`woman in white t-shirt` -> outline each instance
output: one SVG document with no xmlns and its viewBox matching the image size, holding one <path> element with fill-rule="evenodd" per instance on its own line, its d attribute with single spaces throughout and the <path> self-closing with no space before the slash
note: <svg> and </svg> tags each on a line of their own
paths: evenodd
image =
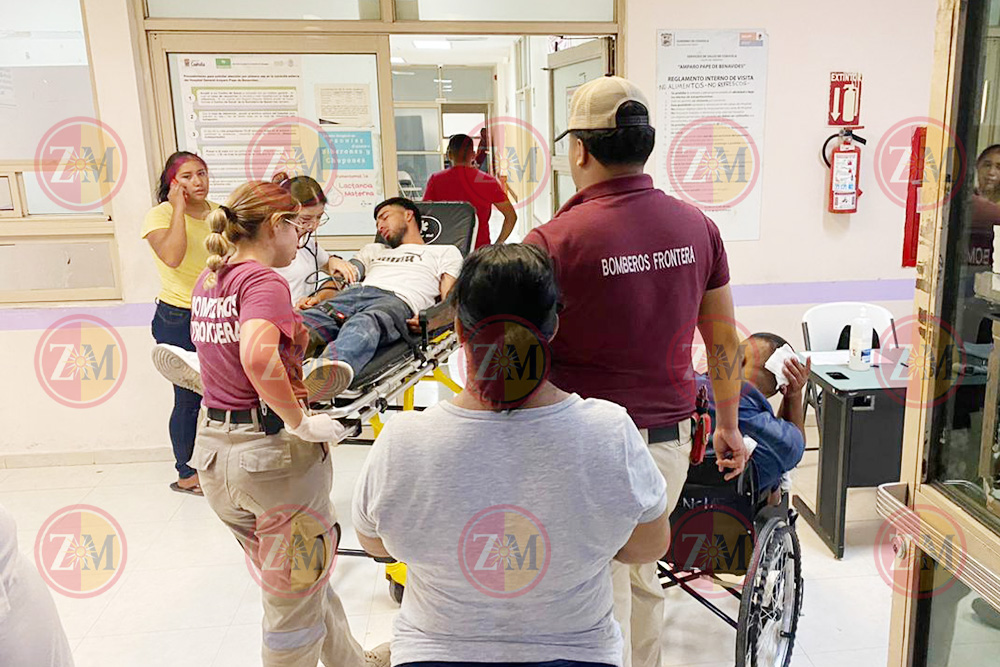
<svg viewBox="0 0 1000 667">
<path fill-rule="evenodd" d="M 319 245 L 314 232 L 328 220 L 325 211 L 327 198 L 320 184 L 311 177 L 304 175 L 291 177 L 282 172 L 275 175 L 271 181 L 288 191 L 301 208 L 295 222 L 296 226 L 309 232 L 300 239 L 300 246 L 294 260 L 286 267 L 274 269 L 289 283 L 293 306 L 310 306 L 337 293 L 335 288 L 326 286 L 335 272 L 340 274 L 347 283 L 357 282 L 359 276 L 356 267 L 339 257 L 331 255 Z"/>
<path fill-rule="evenodd" d="M 393 557 L 408 564 L 406 591 L 394 628 L 391 664 L 425 667 L 522 663 L 550 667 L 623 664 L 623 639 L 612 613 L 611 560 L 633 563 L 652 562 L 668 551 L 670 529 L 666 507 L 666 485 L 634 423 L 621 406 L 564 392 L 547 381 L 549 340 L 556 334 L 558 292 L 550 258 L 536 246 L 509 244 L 481 247 L 466 260 L 453 290 L 457 311 L 456 329 L 468 361 L 465 391 L 422 412 L 401 413 L 388 422 L 370 452 L 355 489 L 352 519 L 362 545 L 370 555 Z"/>
</svg>

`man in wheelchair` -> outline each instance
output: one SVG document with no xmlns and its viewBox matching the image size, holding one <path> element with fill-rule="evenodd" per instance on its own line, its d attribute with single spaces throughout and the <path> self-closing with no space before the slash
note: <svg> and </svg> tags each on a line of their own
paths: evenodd
<svg viewBox="0 0 1000 667">
<path fill-rule="evenodd" d="M 463 261 L 462 252 L 453 244 L 426 244 L 420 233 L 422 216 L 417 204 L 403 197 L 393 197 L 378 204 L 374 211 L 378 235 L 385 242 L 366 244 L 350 261 L 358 271 L 360 281 L 340 289 L 330 298 L 309 305 L 302 312 L 303 323 L 309 334 L 302 379 L 312 401 L 327 401 L 342 393 L 381 347 L 402 339 L 410 340 L 410 332 L 419 329 L 418 315 L 439 301 L 443 303 L 454 285 Z M 202 394 L 198 355 L 173 346 L 159 345 L 161 354 L 153 357 L 161 373 L 176 385 Z M 430 323 L 431 328 L 454 317 L 443 307 Z M 328 291 L 332 284 L 331 280 L 320 291 Z M 350 283 L 350 278 L 337 274 L 338 278 Z"/>
<path fill-rule="evenodd" d="M 738 412 L 739 433 L 756 443 L 751 455 L 758 489 L 772 489 L 772 505 L 780 501 L 782 480 L 801 460 L 805 446 L 804 417 L 804 389 L 809 373 L 809 363 L 804 364 L 794 357 L 785 359 L 780 377 L 765 367 L 767 360 L 778 350 L 787 344 L 781 337 L 770 333 L 755 333 L 744 341 L 742 368 L 743 380 Z M 714 405 L 711 383 L 707 374 L 698 374 L 696 379 L 699 390 L 707 395 L 709 412 L 714 417 Z M 773 411 L 768 399 L 780 392 L 783 396 L 777 415 Z"/>
<path fill-rule="evenodd" d="M 439 298 L 443 303 L 454 284 L 462 264 L 462 254 L 453 244 L 428 245 L 421 236 L 421 212 L 411 200 L 395 196 L 377 205 L 374 213 L 379 235 L 385 242 L 365 245 L 351 261 L 360 271 L 361 283 L 342 290 L 333 297 L 303 311 L 303 320 L 309 331 L 310 343 L 305 356 L 311 358 L 303 366 L 303 382 L 312 400 L 322 401 L 333 398 L 349 387 L 355 375 L 372 359 L 379 347 L 408 336 L 418 313 L 432 306 Z"/>
</svg>

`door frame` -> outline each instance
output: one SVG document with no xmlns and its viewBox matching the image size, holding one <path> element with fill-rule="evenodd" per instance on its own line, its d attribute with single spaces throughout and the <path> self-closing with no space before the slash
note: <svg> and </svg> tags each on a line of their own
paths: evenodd
<svg viewBox="0 0 1000 667">
<path fill-rule="evenodd" d="M 556 213 L 560 206 L 558 173 L 568 173 L 570 169 L 568 157 L 556 155 L 555 108 L 555 99 L 556 93 L 554 83 L 556 69 L 596 59 L 601 59 L 604 74 L 615 74 L 615 40 L 604 35 L 593 41 L 548 54 L 547 65 L 549 76 L 549 135 L 554 140 L 549 148 L 551 159 L 551 191 L 552 215 Z"/>
<path fill-rule="evenodd" d="M 904 425 L 903 457 L 899 484 L 885 485 L 879 489 L 877 500 L 879 514 L 885 518 L 907 508 L 918 517 L 936 548 L 942 548 L 937 540 L 950 530 L 938 513 L 950 517 L 964 534 L 965 542 L 959 561 L 963 566 L 949 573 L 996 606 L 1000 606 L 1000 536 L 968 510 L 926 480 L 924 462 L 928 451 L 933 410 L 926 407 L 924 397 L 933 396 L 934 375 L 929 354 L 924 360 L 918 397 L 908 396 Z M 946 127 L 954 128 L 959 101 L 956 88 L 961 66 L 968 6 L 966 0 L 939 0 L 937 18 L 929 116 L 942 121 Z M 941 273 L 951 207 L 945 204 L 921 212 L 916 284 L 913 315 L 918 318 L 938 317 L 942 307 L 943 287 Z M 890 621 L 889 662 L 890 667 L 908 667 L 916 658 L 915 641 L 918 631 L 918 600 L 914 594 L 903 594 L 894 588 Z M 922 558 L 909 559 L 909 567 L 901 570 L 900 588 L 916 593 Z M 938 180 L 926 183 L 924 198 L 930 201 L 943 201 L 942 195 L 950 185 L 946 171 L 941 169 Z M 928 133 L 928 148 L 937 156 L 947 152 L 947 133 Z M 913 342 L 937 350 L 940 341 L 933 327 L 920 327 L 921 340 Z M 923 553 L 915 543 L 906 545 Z M 938 563 L 947 569 L 951 563 Z"/>
</svg>

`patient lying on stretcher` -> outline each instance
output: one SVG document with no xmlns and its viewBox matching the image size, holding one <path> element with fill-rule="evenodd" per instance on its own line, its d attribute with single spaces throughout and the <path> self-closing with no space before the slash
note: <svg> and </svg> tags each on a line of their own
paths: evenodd
<svg viewBox="0 0 1000 667">
<path fill-rule="evenodd" d="M 805 445 L 804 416 L 804 389 L 809 373 L 809 361 L 805 365 L 792 355 L 776 368 L 780 369 L 781 378 L 765 366 L 770 358 L 787 344 L 780 336 L 768 333 L 755 333 L 744 341 L 742 367 L 743 381 L 738 412 L 738 424 L 741 434 L 755 442 L 756 446 L 751 454 L 758 488 L 777 490 L 787 478 L 787 473 L 801 461 Z M 706 388 L 709 399 L 709 409 L 714 414 L 715 407 L 708 375 L 699 373 L 697 380 L 699 389 Z M 767 399 L 780 392 L 784 396 L 776 416 Z"/>
<path fill-rule="evenodd" d="M 309 344 L 304 356 L 310 357 L 303 365 L 303 383 L 314 401 L 329 400 L 347 389 L 355 377 L 373 357 L 379 348 L 408 336 L 408 329 L 415 327 L 417 314 L 448 296 L 461 269 L 462 255 L 454 245 L 427 245 L 420 235 L 421 215 L 416 205 L 406 198 L 396 197 L 380 203 L 374 213 L 378 232 L 385 242 L 365 245 L 351 261 L 362 273 L 362 281 L 338 291 L 334 296 L 302 310 L 303 323 L 309 334 Z M 158 345 L 153 358 L 158 370 L 176 385 L 202 393 L 197 354 L 167 345 Z"/>
</svg>

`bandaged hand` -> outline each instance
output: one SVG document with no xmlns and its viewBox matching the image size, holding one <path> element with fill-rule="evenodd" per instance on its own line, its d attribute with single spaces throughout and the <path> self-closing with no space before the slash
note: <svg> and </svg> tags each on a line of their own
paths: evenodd
<svg viewBox="0 0 1000 667">
<path fill-rule="evenodd" d="M 302 440 L 309 442 L 336 444 L 347 435 L 348 429 L 327 414 L 317 414 L 313 415 L 304 415 L 299 425 L 293 428 L 285 425 L 286 431 Z"/>
</svg>

